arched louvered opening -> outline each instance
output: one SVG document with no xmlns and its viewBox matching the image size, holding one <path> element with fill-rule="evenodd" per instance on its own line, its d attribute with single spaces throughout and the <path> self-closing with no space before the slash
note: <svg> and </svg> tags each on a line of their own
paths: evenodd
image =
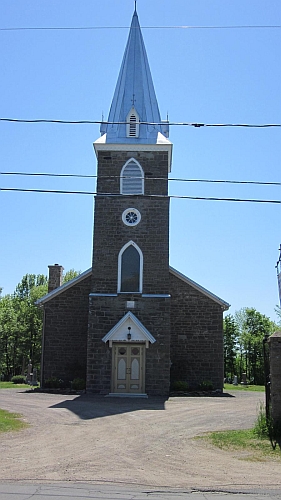
<svg viewBox="0 0 281 500">
<path fill-rule="evenodd" d="M 144 174 L 142 168 L 138 162 L 134 159 L 130 159 L 124 166 L 122 169 L 120 179 L 120 190 L 121 194 L 129 195 L 132 194 L 144 194 Z"/>
<path fill-rule="evenodd" d="M 139 136 L 139 116 L 134 107 L 132 107 L 128 115 L 127 116 L 127 137 L 132 138 L 138 138 Z"/>
<path fill-rule="evenodd" d="M 136 137 L 137 121 L 135 113 L 130 116 L 129 129 L 129 137 Z"/>
<path fill-rule="evenodd" d="M 118 263 L 118 292 L 122 292 L 124 293 L 128 292 L 141 293 L 142 291 L 142 281 L 143 259 L 142 253 L 138 246 L 134 242 L 130 241 L 121 250 L 119 254 Z"/>
</svg>

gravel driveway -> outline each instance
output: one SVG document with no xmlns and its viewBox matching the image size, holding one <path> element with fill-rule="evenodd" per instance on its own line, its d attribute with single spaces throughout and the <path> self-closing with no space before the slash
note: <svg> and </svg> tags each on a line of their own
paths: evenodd
<svg viewBox="0 0 281 500">
<path fill-rule="evenodd" d="M 104 482 L 134 484 L 164 487 L 212 488 L 232 491 L 265 488 L 281 488 L 281 460 L 252 461 L 248 453 L 222 451 L 193 438 L 207 431 L 216 430 L 250 428 L 254 422 L 259 401 L 264 401 L 264 393 L 233 391 L 229 396 L 208 398 L 197 397 L 171 398 L 166 401 L 162 398 L 136 399 L 107 398 L 93 395 L 70 396 L 39 393 L 27 393 L 16 390 L 0 390 L 0 408 L 21 413 L 30 426 L 19 433 L 1 434 L 0 453 L 0 481 L 16 480 Z"/>
</svg>

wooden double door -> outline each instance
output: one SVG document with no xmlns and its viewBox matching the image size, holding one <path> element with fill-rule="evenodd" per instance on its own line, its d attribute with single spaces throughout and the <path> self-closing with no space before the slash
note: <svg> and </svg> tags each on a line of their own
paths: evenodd
<svg viewBox="0 0 281 500">
<path fill-rule="evenodd" d="M 145 344 L 137 343 L 113 343 L 113 367 L 112 380 L 113 384 L 112 391 L 114 393 L 120 393 L 143 394 L 145 391 Z"/>
</svg>

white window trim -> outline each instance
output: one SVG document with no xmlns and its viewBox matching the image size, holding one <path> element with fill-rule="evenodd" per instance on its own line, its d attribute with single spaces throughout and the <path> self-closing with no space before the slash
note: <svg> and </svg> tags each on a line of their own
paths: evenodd
<svg viewBox="0 0 281 500">
<path fill-rule="evenodd" d="M 117 293 L 142 293 L 143 281 L 143 255 L 141 250 L 135 242 L 131 240 L 131 241 L 124 245 L 120 251 L 118 257 L 118 276 Z M 140 275 L 139 284 L 139 289 L 134 292 L 121 292 L 121 271 L 122 255 L 125 250 L 132 245 L 137 250 L 140 256 L 140 264 L 139 277 Z"/>
<path fill-rule="evenodd" d="M 139 116 L 134 106 L 133 106 L 127 116 L 126 121 L 127 122 L 126 127 L 126 134 L 127 138 L 138 138 L 139 136 Z M 131 124 L 133 124 L 135 128 L 135 134 L 133 135 L 131 135 Z M 134 115 L 136 120 L 133 122 L 131 122 L 131 118 L 133 114 Z"/>
<path fill-rule="evenodd" d="M 122 220 L 125 225 L 129 227 L 133 227 L 137 225 L 138 225 L 141 220 L 141 215 L 139 211 L 135 208 L 129 208 L 125 210 L 122 215 Z M 133 212 L 135 213 L 137 217 L 137 221 L 132 223 L 127 222 L 126 217 L 129 212 Z"/>
<path fill-rule="evenodd" d="M 122 168 L 120 175 L 120 193 L 123 194 L 123 182 L 124 180 L 123 175 L 124 171 L 128 164 L 132 163 L 133 162 L 140 168 L 141 176 L 142 188 L 142 192 L 138 194 L 144 194 L 144 172 L 141 165 L 140 164 L 136 159 L 132 157 L 126 162 Z M 129 196 L 130 196 L 130 194 L 126 195 Z"/>
</svg>

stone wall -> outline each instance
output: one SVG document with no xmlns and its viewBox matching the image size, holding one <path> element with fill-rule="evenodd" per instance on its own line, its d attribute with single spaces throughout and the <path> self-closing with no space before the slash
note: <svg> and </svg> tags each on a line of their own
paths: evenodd
<svg viewBox="0 0 281 500">
<path fill-rule="evenodd" d="M 96 293 L 116 293 L 117 289 L 118 267 L 118 255 L 123 246 L 132 240 L 136 243 L 143 253 L 143 293 L 149 294 L 154 293 L 158 294 L 169 293 L 168 273 L 169 263 L 169 198 L 167 198 L 167 184 L 168 158 L 167 153 L 159 152 L 114 152 L 99 153 L 98 162 L 98 195 L 95 199 L 95 216 L 94 225 L 93 278 L 92 291 Z M 140 163 L 145 173 L 144 195 L 120 195 L 120 174 L 123 166 L 132 156 Z M 130 227 L 124 224 L 122 220 L 122 213 L 129 208 L 136 208 L 141 214 L 141 220 L 138 225 Z M 102 193 L 114 193 L 112 197 L 103 195 Z M 148 197 L 153 193 L 158 197 Z M 159 176 L 165 180 L 158 180 Z"/>
<path fill-rule="evenodd" d="M 271 398 L 272 414 L 273 420 L 277 423 L 281 424 L 281 331 L 279 331 L 270 336 L 269 340 L 270 358 L 270 376 Z"/>
<path fill-rule="evenodd" d="M 88 308 L 91 278 L 88 277 L 64 291 L 45 304 L 45 322 L 42 346 L 44 352 L 42 369 L 42 382 L 44 387 L 44 380 L 54 377 L 67 381 L 72 380 L 78 376 L 84 378 L 86 377 L 86 363 L 87 341 L 88 317 Z"/>
<path fill-rule="evenodd" d="M 55 265 L 50 265 L 48 266 L 49 270 L 48 287 L 48 293 L 54 290 L 62 285 L 63 277 L 63 272 L 64 268 L 58 264 L 53 264 Z"/>
<path fill-rule="evenodd" d="M 92 292 L 104 296 L 91 296 L 89 314 L 87 390 L 106 394 L 111 391 L 112 354 L 110 347 L 102 342 L 102 338 L 113 328 L 128 311 L 126 307 L 127 300 L 134 300 L 136 307 L 132 312 L 156 339 L 155 343 L 146 350 L 146 393 L 151 394 L 167 395 L 169 391 L 170 371 L 170 299 L 161 297 L 144 297 L 140 294 L 117 294 L 118 272 L 118 257 L 121 250 L 128 242 L 133 241 L 141 250 L 143 257 L 143 294 L 169 295 L 169 215 L 168 180 L 168 154 L 165 152 L 151 151 L 140 152 L 113 151 L 109 152 L 100 152 L 98 158 L 98 173 L 97 194 L 95 202 L 94 239 Z M 120 195 L 120 176 L 122 168 L 131 157 L 140 163 L 144 172 L 144 195 Z M 141 221 L 135 226 L 126 226 L 122 220 L 122 213 L 129 208 L 135 208 L 141 213 Z M 105 294 L 116 294 L 110 298 Z"/>
<path fill-rule="evenodd" d="M 126 305 L 128 300 L 135 300 L 135 308 L 131 311 L 142 323 L 155 338 L 157 341 L 146 349 L 146 372 L 145 377 L 146 383 L 145 390 L 147 394 L 154 395 L 167 395 L 169 391 L 170 367 L 170 298 L 147 298 L 131 294 L 122 294 L 117 297 L 90 297 L 89 329 L 88 340 L 88 363 L 87 390 L 98 393 L 105 394 L 111 393 L 112 350 L 109 345 L 104 343 L 102 339 L 128 311 Z"/>
<path fill-rule="evenodd" d="M 213 300 L 174 275 L 170 272 L 171 314 L 171 380 L 178 381 L 187 381 L 190 387 L 194 388 L 204 381 L 211 381 L 213 385 L 214 389 L 223 389 L 223 312 L 221 306 Z"/>
<path fill-rule="evenodd" d="M 93 266 L 94 271 L 93 278 L 92 291 L 96 293 L 117 293 L 118 267 L 118 255 L 123 246 L 132 240 L 141 249 L 143 256 L 143 293 L 150 294 L 154 293 L 158 294 L 169 293 L 168 273 L 169 261 L 169 228 L 168 224 L 169 214 L 169 198 L 152 199 L 144 196 L 121 196 L 111 197 L 96 197 L 95 205 L 94 247 Z M 141 214 L 141 221 L 137 226 L 131 227 L 125 225 L 122 221 L 122 213 L 129 207 L 136 208 Z"/>
<path fill-rule="evenodd" d="M 144 172 L 144 195 L 167 195 L 168 191 L 168 153 L 161 151 L 142 151 L 129 152 L 123 151 L 114 151 L 99 152 L 98 157 L 98 170 L 97 193 L 102 194 L 108 193 L 115 194 L 120 194 L 120 177 L 121 171 L 126 162 L 132 158 L 138 161 Z"/>
</svg>

